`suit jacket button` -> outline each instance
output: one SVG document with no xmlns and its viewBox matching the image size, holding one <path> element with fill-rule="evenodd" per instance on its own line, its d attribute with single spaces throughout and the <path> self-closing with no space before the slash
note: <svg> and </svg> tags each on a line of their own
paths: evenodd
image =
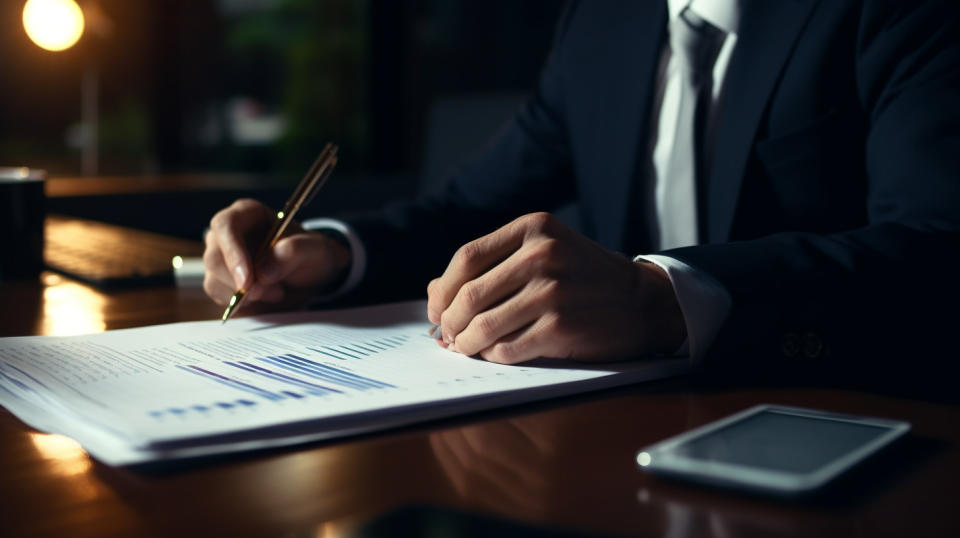
<svg viewBox="0 0 960 538">
<path fill-rule="evenodd" d="M 802 350 L 804 358 L 815 359 L 822 357 L 824 349 L 823 341 L 819 334 L 813 332 L 809 332 L 804 335 L 802 343 Z"/>
<path fill-rule="evenodd" d="M 801 353 L 801 342 L 799 336 L 795 333 L 789 332 L 784 335 L 781 348 L 784 357 L 789 358 L 795 358 Z"/>
</svg>

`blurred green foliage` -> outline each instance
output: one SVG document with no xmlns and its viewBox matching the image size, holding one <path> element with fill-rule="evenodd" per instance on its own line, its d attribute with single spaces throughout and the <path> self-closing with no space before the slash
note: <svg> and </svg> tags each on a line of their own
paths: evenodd
<svg viewBox="0 0 960 538">
<path fill-rule="evenodd" d="M 122 163 L 128 162 L 136 163 L 151 154 L 152 144 L 152 134 L 149 113 L 144 103 L 140 100 L 132 98 L 127 98 L 116 107 L 103 115 L 100 119 L 99 143 L 102 149 L 101 159 L 114 167 L 123 168 Z M 132 169 L 136 165 L 127 165 Z"/>
<path fill-rule="evenodd" d="M 278 109 L 285 121 L 284 133 L 276 147 L 276 168 L 280 171 L 299 172 L 309 165 L 326 141 L 340 143 L 342 158 L 350 168 L 356 168 L 369 151 L 366 103 L 368 92 L 368 0 L 278 0 L 271 8 L 241 15 L 226 23 L 225 46 L 229 64 L 229 79 L 235 84 L 234 95 L 248 95 Z"/>
</svg>

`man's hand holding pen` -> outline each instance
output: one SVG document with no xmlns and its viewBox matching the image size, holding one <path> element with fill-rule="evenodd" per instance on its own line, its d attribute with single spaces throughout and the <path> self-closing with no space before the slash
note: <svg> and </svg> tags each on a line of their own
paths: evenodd
<svg viewBox="0 0 960 538">
<path fill-rule="evenodd" d="M 304 231 L 298 224 L 291 223 L 282 237 L 254 263 L 254 250 L 261 244 L 277 216 L 274 210 L 254 200 L 242 198 L 216 214 L 211 221 L 205 240 L 204 262 L 205 266 L 204 291 L 219 304 L 226 305 L 237 288 L 246 290 L 246 308 L 256 311 L 281 310 L 299 307 L 318 294 L 333 287 L 342 280 L 351 263 L 349 250 L 336 241 L 320 233 Z"/>
<path fill-rule="evenodd" d="M 457 251 L 443 275 L 428 284 L 428 318 L 442 327 L 442 345 L 468 355 L 479 355 L 492 362 L 515 363 L 538 357 L 569 358 L 581 360 L 623 359 L 659 353 L 670 354 L 680 347 L 686 337 L 685 322 L 668 276 L 653 263 L 634 262 L 595 243 L 571 230 L 546 212 L 526 215 L 492 233 L 466 244 Z"/>
<path fill-rule="evenodd" d="M 320 237 L 308 234 L 293 220 L 298 211 L 313 199 L 329 178 L 337 162 L 338 146 L 328 142 L 282 209 L 275 212 L 252 200 L 241 200 L 214 216 L 211 222 L 211 232 L 206 235 L 205 265 L 207 270 L 204 283 L 207 293 L 216 299 L 220 299 L 222 285 L 233 281 L 236 285 L 235 291 L 225 303 L 226 307 L 221 319 L 224 323 L 248 300 L 257 300 L 283 308 L 302 306 L 318 287 L 336 281 L 335 274 L 342 274 L 349 265 L 349 255 L 335 249 L 331 255 L 327 251 L 331 246 Z M 259 247 L 251 258 L 249 239 L 259 238 Z"/>
</svg>

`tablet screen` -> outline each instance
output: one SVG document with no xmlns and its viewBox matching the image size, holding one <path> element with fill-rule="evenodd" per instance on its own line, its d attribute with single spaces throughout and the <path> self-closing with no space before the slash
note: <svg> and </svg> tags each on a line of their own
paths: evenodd
<svg viewBox="0 0 960 538">
<path fill-rule="evenodd" d="M 805 474 L 818 469 L 890 431 L 888 427 L 821 418 L 813 418 L 766 410 L 674 447 L 674 452 L 687 458 L 757 467 L 768 470 Z"/>
</svg>

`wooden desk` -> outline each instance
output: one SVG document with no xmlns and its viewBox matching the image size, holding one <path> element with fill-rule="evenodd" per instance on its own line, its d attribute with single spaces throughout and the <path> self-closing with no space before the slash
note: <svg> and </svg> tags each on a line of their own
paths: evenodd
<svg viewBox="0 0 960 538">
<path fill-rule="evenodd" d="M 93 461 L 70 440 L 32 431 L 6 412 L 0 410 L 0 533 L 4 536 L 336 536 L 371 517 L 414 502 L 449 507 L 524 523 L 596 534 L 659 536 L 960 536 L 956 489 L 960 471 L 960 410 L 955 406 L 850 391 L 811 389 L 694 388 L 689 381 L 668 381 L 334 442 L 158 470 L 113 469 Z M 887 416 L 912 421 L 915 433 L 902 445 L 848 479 L 826 497 L 801 504 L 755 498 L 655 479 L 636 470 L 633 457 L 638 448 L 762 401 Z M 221 313 L 199 291 L 164 288 L 103 293 L 48 273 L 35 285 L 0 283 L 0 331 L 4 335 L 63 334 L 213 317 Z"/>
</svg>

